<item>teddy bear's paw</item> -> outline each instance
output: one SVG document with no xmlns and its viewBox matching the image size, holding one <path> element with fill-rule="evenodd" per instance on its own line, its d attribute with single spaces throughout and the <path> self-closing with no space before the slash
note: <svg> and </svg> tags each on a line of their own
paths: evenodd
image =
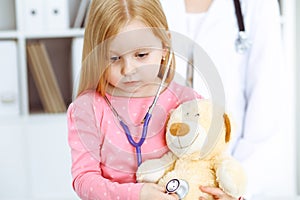
<svg viewBox="0 0 300 200">
<path fill-rule="evenodd" d="M 176 172 L 177 171 L 171 171 L 167 172 L 159 181 L 158 184 L 163 186 L 165 187 L 169 181 L 173 179 L 177 179 L 179 178 Z"/>
<path fill-rule="evenodd" d="M 228 194 L 234 197 L 238 197 L 244 195 L 246 191 L 246 187 L 247 179 L 246 174 L 240 163 L 234 160 L 227 160 L 222 163 L 216 171 L 217 181 L 219 183 L 219 187 L 222 189 Z"/>
<path fill-rule="evenodd" d="M 138 182 L 151 182 L 155 183 L 156 182 L 164 175 L 165 171 L 165 166 L 161 166 L 161 163 L 156 159 L 152 160 L 148 160 L 143 163 L 139 166 L 137 171 L 136 173 L 136 177 Z"/>
<path fill-rule="evenodd" d="M 138 173 L 137 171 L 136 176 L 137 182 L 149 182 L 156 183 L 163 174 L 162 175 L 159 173 Z"/>
</svg>

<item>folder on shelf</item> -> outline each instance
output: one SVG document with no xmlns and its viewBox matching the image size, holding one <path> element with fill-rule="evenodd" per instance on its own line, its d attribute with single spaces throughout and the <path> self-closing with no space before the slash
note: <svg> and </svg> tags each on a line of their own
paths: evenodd
<svg viewBox="0 0 300 200">
<path fill-rule="evenodd" d="M 44 5 L 44 1 L 38 0 L 25 0 L 23 10 L 24 8 L 24 20 L 25 30 L 28 31 L 32 31 L 34 32 L 43 30 L 44 26 Z"/>
<path fill-rule="evenodd" d="M 74 95 L 77 91 L 78 86 L 80 77 L 80 73 L 82 65 L 82 60 L 83 42 L 83 37 L 77 37 L 72 39 L 72 81 L 73 89 L 73 93 Z"/>
<path fill-rule="evenodd" d="M 31 72 L 38 91 L 40 97 L 44 108 L 45 112 L 51 113 L 66 112 L 66 106 L 55 75 L 48 55 L 44 44 L 40 42 L 35 42 L 27 44 L 27 48 L 29 65 L 30 72 Z"/>
<path fill-rule="evenodd" d="M 64 30 L 69 28 L 69 19 L 68 0 L 47 0 L 42 2 L 44 2 L 44 8 L 45 16 L 44 14 L 45 20 L 45 30 Z"/>
<path fill-rule="evenodd" d="M 15 5 L 15 1 L 7 0 L 1 0 L 0 3 L 1 3 L 0 10 L 0 30 L 15 30 L 16 28 L 16 18 Z"/>
<path fill-rule="evenodd" d="M 17 58 L 17 46 L 16 42 L 12 40 L 2 41 L 0 39 L 0 58 L 1 62 L 0 67 L 1 71 L 0 76 L 0 116 L 17 115 L 20 113 L 19 106 L 19 94 L 20 96 L 18 85 L 18 81 Z"/>
<path fill-rule="evenodd" d="M 89 9 L 90 0 L 81 0 L 76 16 L 73 27 L 76 28 L 80 28 L 84 26 L 85 19 Z"/>
</svg>

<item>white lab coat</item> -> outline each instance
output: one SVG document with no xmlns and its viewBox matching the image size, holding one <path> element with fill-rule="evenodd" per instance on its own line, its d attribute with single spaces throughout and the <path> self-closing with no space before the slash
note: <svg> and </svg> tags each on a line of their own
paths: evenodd
<svg viewBox="0 0 300 200">
<path fill-rule="evenodd" d="M 282 49 L 279 10 L 278 4 L 276 0 L 241 0 L 241 5 L 244 18 L 245 28 L 249 38 L 252 43 L 251 48 L 244 54 L 237 53 L 235 49 L 235 42 L 238 33 L 238 29 L 233 0 L 213 0 L 213 1 L 198 32 L 195 42 L 199 44 L 207 53 L 214 63 L 220 75 L 225 90 L 225 96 L 226 110 L 231 116 L 236 125 L 236 133 L 232 141 L 231 151 L 234 157 L 242 161 L 249 158 L 252 153 L 265 143 L 267 138 L 279 131 L 279 123 L 282 104 L 280 99 L 281 95 L 281 80 L 283 55 Z M 187 35 L 187 25 L 184 0 L 161 0 L 162 5 L 168 20 L 169 28 L 172 31 Z M 194 81 L 194 86 L 197 91 L 198 83 Z"/>
</svg>

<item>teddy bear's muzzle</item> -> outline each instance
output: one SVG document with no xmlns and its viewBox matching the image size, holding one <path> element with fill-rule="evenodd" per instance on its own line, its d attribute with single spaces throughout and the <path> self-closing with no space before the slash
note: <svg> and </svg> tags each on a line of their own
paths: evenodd
<svg viewBox="0 0 300 200">
<path fill-rule="evenodd" d="M 188 124 L 182 123 L 173 123 L 170 128 L 170 130 L 169 128 L 171 134 L 174 136 L 184 136 L 189 133 L 190 129 Z"/>
</svg>

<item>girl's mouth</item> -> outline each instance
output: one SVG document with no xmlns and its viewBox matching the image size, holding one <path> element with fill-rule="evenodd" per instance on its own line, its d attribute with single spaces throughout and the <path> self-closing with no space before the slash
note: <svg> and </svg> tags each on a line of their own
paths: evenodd
<svg viewBox="0 0 300 200">
<path fill-rule="evenodd" d="M 138 81 L 128 81 L 123 83 L 124 85 L 129 87 L 134 86 L 135 86 L 140 82 Z"/>
</svg>

